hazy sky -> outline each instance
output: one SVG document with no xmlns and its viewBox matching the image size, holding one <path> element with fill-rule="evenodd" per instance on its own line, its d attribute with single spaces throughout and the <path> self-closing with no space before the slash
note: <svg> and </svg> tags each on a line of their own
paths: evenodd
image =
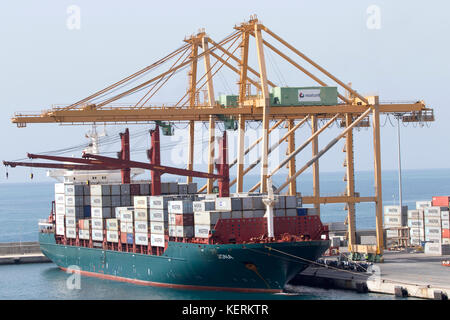
<svg viewBox="0 0 450 320">
<path fill-rule="evenodd" d="M 351 82 L 358 93 L 379 94 L 381 101 L 412 101 L 423 100 L 435 110 L 436 122 L 424 127 L 410 125 L 401 128 L 403 169 L 449 168 L 449 137 L 446 121 L 450 116 L 447 93 L 450 82 L 449 43 L 450 26 L 448 19 L 450 4 L 446 1 L 278 1 L 76 1 L 53 1 L 3 1 L 0 5 L 0 33 L 1 37 L 0 68 L 1 107 L 0 112 L 1 160 L 10 160 L 24 157 L 26 152 L 41 152 L 84 143 L 83 133 L 90 127 L 82 126 L 60 126 L 53 124 L 36 124 L 20 130 L 10 123 L 10 117 L 17 111 L 37 112 L 54 104 L 67 104 L 78 100 L 157 60 L 183 44 L 183 38 L 203 27 L 214 40 L 219 40 L 233 31 L 233 26 L 256 14 L 265 25 L 345 82 Z M 396 128 L 382 117 L 382 155 L 383 169 L 397 169 Z M 355 156 L 357 170 L 371 170 L 373 166 L 371 129 L 355 132 L 356 145 Z M 299 73 L 273 56 L 268 72 L 280 71 L 272 77 L 291 86 L 309 85 Z M 157 102 L 174 102 L 185 93 L 187 84 L 186 71 L 182 71 L 171 89 L 159 95 Z M 321 159 L 321 169 L 325 171 L 343 170 L 342 142 Z M 216 82 L 216 93 L 237 93 L 236 75 L 224 72 Z M 73 4 L 80 9 L 80 29 L 69 30 L 67 23 L 70 14 L 67 10 Z M 12 181 L 26 180 L 30 169 L 9 169 Z M 373 5 L 379 8 L 379 28 L 370 28 L 373 16 L 367 9 Z M 321 136 L 319 145 L 323 146 L 338 133 L 336 126 Z M 185 131 L 178 128 L 172 141 L 185 138 Z M 310 149 L 298 158 L 299 163 L 310 159 Z M 148 145 L 146 137 L 135 140 L 142 148 Z M 107 127 L 109 134 L 115 134 L 124 127 Z M 163 163 L 170 164 L 173 159 L 164 152 Z M 130 126 L 131 132 L 142 131 L 145 126 Z M 306 126 L 298 138 L 307 137 L 310 129 Z M 37 178 L 44 180 L 44 169 Z M 5 181 L 3 168 L 0 181 Z M 119 151 L 110 146 L 107 151 Z M 203 140 L 207 133 L 199 133 Z"/>
</svg>

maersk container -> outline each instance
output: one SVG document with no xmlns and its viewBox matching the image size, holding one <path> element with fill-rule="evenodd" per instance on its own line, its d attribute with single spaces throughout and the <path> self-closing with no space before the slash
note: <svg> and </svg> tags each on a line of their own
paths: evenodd
<svg viewBox="0 0 450 320">
<path fill-rule="evenodd" d="M 336 105 L 337 103 L 338 94 L 337 87 L 274 87 L 271 91 L 273 97 L 272 106 L 291 106 L 314 105 Z"/>
</svg>

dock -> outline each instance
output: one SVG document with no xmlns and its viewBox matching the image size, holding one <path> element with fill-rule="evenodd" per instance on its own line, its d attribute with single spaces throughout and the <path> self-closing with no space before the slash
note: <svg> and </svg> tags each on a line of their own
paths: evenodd
<svg viewBox="0 0 450 320">
<path fill-rule="evenodd" d="M 40 246 L 38 242 L 12 242 L 8 243 L 0 243 L 0 265 L 11 264 L 36 263 L 43 263 L 52 262 L 40 251 Z"/>
<path fill-rule="evenodd" d="M 311 266 L 295 277 L 290 283 L 292 285 L 301 285 L 318 287 L 322 288 L 352 290 L 362 293 L 370 292 L 394 295 L 401 297 L 413 297 L 425 299 L 432 299 L 447 300 L 450 295 L 450 267 L 446 267 L 442 266 L 442 260 L 450 260 L 450 256 L 430 256 L 423 253 L 389 252 L 385 252 L 384 257 L 384 262 L 373 264 L 374 273 L 362 272 L 358 272 L 347 270 L 342 270 L 329 267 Z M 333 259 L 333 257 L 323 257 L 327 259 Z"/>
</svg>

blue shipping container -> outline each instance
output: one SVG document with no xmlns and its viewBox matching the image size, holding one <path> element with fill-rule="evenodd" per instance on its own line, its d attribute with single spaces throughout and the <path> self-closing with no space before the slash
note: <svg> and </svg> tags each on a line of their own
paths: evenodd
<svg viewBox="0 0 450 320">
<path fill-rule="evenodd" d="M 297 216 L 306 216 L 307 214 L 307 208 L 297 208 Z"/>
<path fill-rule="evenodd" d="M 127 236 L 127 243 L 129 244 L 133 244 L 134 240 L 133 242 L 134 238 L 133 240 L 133 235 L 132 233 L 128 233 Z"/>
<path fill-rule="evenodd" d="M 89 204 L 88 206 L 84 206 L 83 209 L 83 214 L 84 218 L 90 218 L 91 216 L 91 207 Z"/>
</svg>

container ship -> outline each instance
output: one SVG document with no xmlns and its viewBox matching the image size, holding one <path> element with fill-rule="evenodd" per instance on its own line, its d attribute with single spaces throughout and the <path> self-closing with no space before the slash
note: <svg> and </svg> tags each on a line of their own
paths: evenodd
<svg viewBox="0 0 450 320">
<path fill-rule="evenodd" d="M 286 283 L 324 253 L 329 247 L 327 229 L 313 209 L 302 207 L 301 197 L 273 194 L 272 189 L 267 193 L 229 193 L 227 159 L 216 164 L 218 174 L 213 176 L 219 180 L 217 193 L 198 193 L 197 183 L 161 182 L 161 174 L 169 172 L 196 177 L 210 177 L 210 174 L 163 166 L 159 162 L 159 128 L 157 124 L 151 132 L 152 144 L 149 164 L 124 160 L 129 158 L 129 129 L 120 134 L 122 146 L 118 159 L 98 155 L 97 136 L 91 134 L 91 147 L 83 151 L 83 158 L 68 158 L 43 155 L 27 154 L 32 159 L 39 158 L 63 162 L 59 163 L 32 163 L 33 167 L 59 168 L 48 172 L 49 176 L 56 178 L 62 174 L 63 181 L 55 184 L 55 197 L 48 220 L 39 224 L 39 240 L 42 252 L 62 270 L 75 269 L 83 275 L 144 285 L 174 288 L 252 292 L 281 292 Z M 131 180 L 132 175 L 137 176 L 151 166 L 151 180 Z M 226 159 L 226 132 L 221 140 L 219 153 Z M 26 164 L 22 163 L 4 162 L 12 167 Z M 112 165 L 117 161 L 126 165 Z"/>
</svg>

